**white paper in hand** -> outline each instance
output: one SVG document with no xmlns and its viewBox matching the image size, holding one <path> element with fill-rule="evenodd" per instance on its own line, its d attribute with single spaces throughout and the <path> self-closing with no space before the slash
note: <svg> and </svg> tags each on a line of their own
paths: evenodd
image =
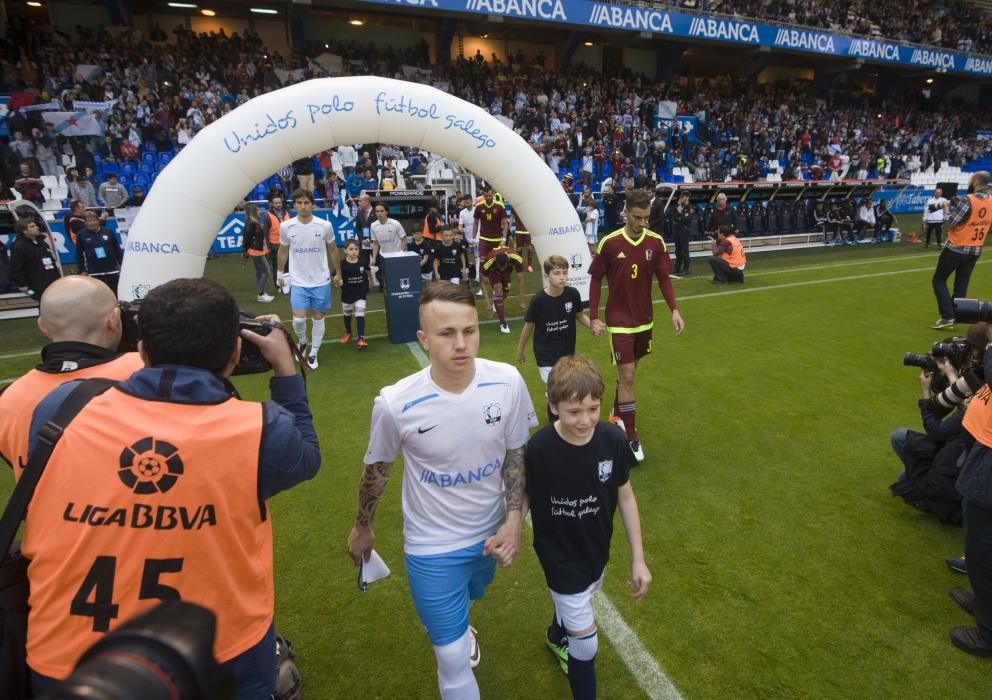
<svg viewBox="0 0 992 700">
<path fill-rule="evenodd" d="M 373 549 L 368 561 L 362 560 L 360 565 L 359 584 L 364 592 L 368 585 L 384 578 L 390 574 L 390 570 L 378 553 Z"/>
</svg>

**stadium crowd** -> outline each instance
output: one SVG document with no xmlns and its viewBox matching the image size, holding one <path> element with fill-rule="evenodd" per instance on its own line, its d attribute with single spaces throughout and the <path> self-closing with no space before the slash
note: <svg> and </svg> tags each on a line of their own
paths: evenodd
<svg viewBox="0 0 992 700">
<path fill-rule="evenodd" d="M 822 2 L 811 2 L 804 0 L 664 0 L 657 3 L 681 8 L 832 30 L 860 36 L 903 41 L 969 52 L 982 52 L 992 36 L 992 24 L 987 16 L 977 5 L 966 0 L 944 0 L 935 3 L 922 0 L 829 0 Z"/>
<path fill-rule="evenodd" d="M 984 127 L 983 115 L 972 107 L 911 92 L 883 89 L 869 94 L 854 84 L 836 85 L 827 99 L 806 81 L 755 84 L 740 78 L 677 77 L 668 83 L 625 72 L 607 76 L 580 65 L 559 73 L 548 71 L 544 55 L 475 56 L 431 66 L 427 43 L 401 50 L 356 44 L 308 44 L 304 53 L 288 59 L 267 49 L 256 36 L 219 33 L 197 35 L 178 26 L 172 44 L 158 26 L 148 36 L 79 27 L 73 35 L 14 30 L 2 48 L 1 87 L 10 92 L 9 141 L 0 170 L 3 183 L 38 203 L 44 195 L 37 176 L 55 174 L 61 154 L 71 155 L 76 166 L 67 173 L 69 196 L 89 206 L 106 203 L 97 194 L 114 164 L 139 161 L 146 150 L 170 154 L 186 145 L 200 129 L 254 96 L 302 78 L 320 77 L 325 71 L 314 58 L 325 51 L 339 55 L 346 75 L 372 74 L 403 77 L 412 67 L 419 77 L 511 121 L 570 189 L 580 178 L 596 190 L 607 179 L 614 192 L 690 175 L 694 180 L 757 179 L 777 170 L 784 178 L 903 177 L 946 161 L 959 166 L 988 152 L 988 142 L 975 140 L 975 131 Z M 315 156 L 318 195 L 334 200 L 367 189 L 390 189 L 398 178 L 390 159 L 406 161 L 407 174 L 422 173 L 430 157 L 410 147 L 364 146 L 354 157 L 338 149 Z M 78 102 L 117 100 L 106 117 L 103 136 L 64 137 L 37 112 L 18 109 L 53 100 L 69 111 Z M 692 132 L 657 120 L 659 105 L 699 120 Z M 119 184 L 148 186 L 158 171 L 149 167 L 145 175 Z M 97 66 L 86 81 L 76 67 Z M 297 161 L 296 175 L 307 175 L 311 166 Z M 289 192 L 294 172 L 282 176 Z M 328 182 L 331 169 L 339 176 Z"/>
</svg>

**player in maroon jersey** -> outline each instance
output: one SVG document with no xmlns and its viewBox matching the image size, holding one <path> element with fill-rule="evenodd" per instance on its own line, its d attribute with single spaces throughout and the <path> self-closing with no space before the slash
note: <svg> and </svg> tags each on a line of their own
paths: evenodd
<svg viewBox="0 0 992 700">
<path fill-rule="evenodd" d="M 487 314 L 491 317 L 494 308 L 500 321 L 500 333 L 511 333 L 505 316 L 504 299 L 514 273 L 517 279 L 520 312 L 525 314 L 527 307 L 526 296 L 524 284 L 523 265 L 522 257 L 512 248 L 505 246 L 500 246 L 491 250 L 488 258 L 482 263 L 481 274 Z"/>
<path fill-rule="evenodd" d="M 600 240 L 590 268 L 590 307 L 591 331 L 597 336 L 609 330 L 614 362 L 618 368 L 618 379 L 613 412 L 623 423 L 632 450 L 640 462 L 645 458 L 636 430 L 636 405 L 634 395 L 635 374 L 638 361 L 652 351 L 653 308 L 651 294 L 652 278 L 656 276 L 662 293 L 672 314 L 672 320 L 677 336 L 684 331 L 684 322 L 680 314 L 670 278 L 672 264 L 662 236 L 646 228 L 650 209 L 650 193 L 644 190 L 633 190 L 627 194 L 626 203 L 627 222 L 625 226 L 605 236 Z M 602 280 L 605 276 L 610 291 L 605 310 L 606 323 L 599 319 L 599 304 Z"/>
<path fill-rule="evenodd" d="M 533 272 L 533 261 L 534 249 L 531 234 L 522 220 L 518 211 L 514 208 L 513 213 L 516 226 L 514 240 L 514 245 L 519 254 L 523 257 L 523 253 L 526 249 L 527 255 L 527 272 Z"/>
<path fill-rule="evenodd" d="M 489 257 L 489 252 L 504 243 L 509 232 L 509 227 L 505 209 L 501 203 L 495 201 L 494 193 L 491 187 L 487 187 L 484 193 L 484 200 L 476 206 L 474 214 L 475 221 L 473 235 L 479 243 L 479 258 L 484 261 Z"/>
</svg>

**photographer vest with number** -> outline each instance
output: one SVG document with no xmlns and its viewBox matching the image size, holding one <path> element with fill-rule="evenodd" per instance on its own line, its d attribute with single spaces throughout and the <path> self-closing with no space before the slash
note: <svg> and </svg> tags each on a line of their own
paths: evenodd
<svg viewBox="0 0 992 700">
<path fill-rule="evenodd" d="M 974 194 L 967 194 L 970 204 L 970 213 L 967 219 L 951 229 L 947 235 L 947 243 L 956 248 L 975 247 L 982 247 L 992 224 L 992 199 L 986 198 L 981 198 Z"/>
<path fill-rule="evenodd" d="M 165 599 L 179 598 L 205 606 L 217 614 L 218 622 L 214 654 L 223 663 L 258 644 L 273 622 L 274 599 L 271 524 L 259 487 L 259 458 L 264 422 L 264 405 L 230 398 L 216 403 L 190 404 L 146 400 L 114 387 L 91 401 L 64 432 L 39 483 L 27 516 L 22 551 L 31 561 L 28 572 L 31 588 L 28 627 L 28 663 L 34 671 L 57 679 L 67 676 L 83 652 L 107 631 Z"/>
</svg>

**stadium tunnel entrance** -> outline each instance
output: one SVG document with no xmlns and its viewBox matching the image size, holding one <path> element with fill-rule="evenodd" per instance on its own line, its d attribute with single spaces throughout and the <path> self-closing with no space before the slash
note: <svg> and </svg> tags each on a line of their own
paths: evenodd
<svg viewBox="0 0 992 700">
<path fill-rule="evenodd" d="M 121 300 L 141 299 L 148 290 L 171 279 L 202 276 L 208 250 L 225 217 L 257 183 L 288 163 L 336 145 L 380 142 L 417 146 L 458 162 L 499 190 L 525 220 L 540 258 L 560 254 L 570 261 L 569 284 L 579 289 L 583 299 L 588 299 L 590 256 L 577 213 L 553 173 L 521 137 L 479 107 L 430 86 L 378 77 L 344 77 L 308 80 L 255 98 L 200 131 L 157 178 L 129 232 L 119 288 Z"/>
</svg>

